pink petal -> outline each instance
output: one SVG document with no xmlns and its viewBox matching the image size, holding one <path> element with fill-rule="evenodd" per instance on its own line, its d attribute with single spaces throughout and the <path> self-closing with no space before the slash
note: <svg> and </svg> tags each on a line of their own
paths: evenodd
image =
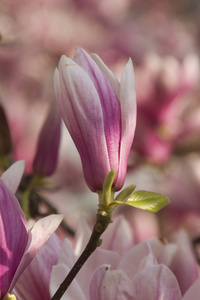
<svg viewBox="0 0 200 300">
<path fill-rule="evenodd" d="M 90 183 L 98 189 L 102 188 L 102 182 L 110 171 L 105 135 L 104 131 L 103 116 L 102 108 L 100 102 L 99 96 L 91 80 L 81 67 L 80 67 L 73 61 L 66 57 L 62 56 L 59 65 L 59 71 L 55 72 L 54 80 L 56 95 L 60 108 L 61 114 L 71 136 L 79 152 L 82 161 L 84 174 L 89 187 L 93 189 Z M 61 93 L 57 91 L 61 88 Z M 96 158 L 102 158 L 100 160 Z M 102 161 L 103 163 L 103 169 L 102 166 Z"/>
<path fill-rule="evenodd" d="M 151 255 L 149 258 L 151 257 L 152 259 L 152 250 L 148 242 L 142 242 L 133 247 L 127 254 L 123 256 L 118 266 L 118 269 L 123 269 L 129 278 L 133 278 L 142 267 L 142 264 L 147 264 L 147 260 L 145 258 L 148 258 L 149 253 Z M 155 263 L 156 263 L 156 260 L 154 256 Z"/>
<path fill-rule="evenodd" d="M 122 256 L 126 254 L 132 247 L 134 243 L 133 238 L 133 234 L 129 224 L 123 216 L 121 215 L 115 219 L 112 225 L 107 228 L 106 232 L 102 235 L 102 239 L 103 241 L 101 247 L 107 250 L 114 251 L 120 255 Z"/>
<path fill-rule="evenodd" d="M 90 286 L 90 300 L 103 300 L 107 299 L 120 300 L 134 300 L 133 295 L 132 297 L 133 293 L 132 282 L 122 270 L 118 270 L 110 271 L 110 266 L 108 265 L 103 265 L 96 271 L 91 281 Z"/>
<path fill-rule="evenodd" d="M 182 294 L 184 294 L 188 289 L 197 279 L 199 277 L 198 272 L 197 264 L 191 244 L 188 236 L 185 231 L 178 231 L 174 236 L 173 240 L 178 246 L 178 250 L 171 266 L 170 267 L 173 272 L 177 278 Z"/>
<path fill-rule="evenodd" d="M 74 253 L 75 251 L 76 256 L 78 256 L 82 253 L 88 242 L 92 232 L 91 229 L 85 219 L 86 218 L 80 217 L 82 218 L 79 218 L 76 232 L 75 243 L 75 248 Z"/>
<path fill-rule="evenodd" d="M 130 58 L 123 71 L 120 84 L 120 94 L 121 116 L 121 123 L 122 121 L 121 137 L 120 158 L 119 167 L 120 173 L 117 180 L 116 187 L 118 186 L 120 187 L 123 185 L 126 173 L 128 156 L 132 145 L 133 139 L 135 133 L 136 121 L 136 104 L 135 83 L 133 67 L 131 59 Z"/>
<path fill-rule="evenodd" d="M 63 242 L 62 246 L 58 260 L 58 263 L 62 263 L 66 264 L 69 268 L 70 269 L 72 268 L 75 263 L 77 259 L 74 253 L 74 251 L 72 247 L 71 243 L 66 237 L 65 240 Z"/>
<path fill-rule="evenodd" d="M 174 259 L 177 252 L 178 248 L 176 244 L 169 243 L 166 241 L 162 240 L 158 238 L 156 238 L 148 241 L 155 256 L 157 261 L 158 261 L 158 264 L 162 264 L 161 263 L 169 267 Z"/>
<path fill-rule="evenodd" d="M 71 270 L 64 264 L 60 264 L 52 268 L 53 269 L 52 274 L 50 282 L 50 292 L 51 296 L 53 296 L 69 272 Z M 62 300 L 73 300 L 77 299 L 78 300 L 86 300 L 85 296 L 76 279 L 74 279 L 72 283 L 62 297 Z M 87 288 L 86 286 L 85 289 Z"/>
<path fill-rule="evenodd" d="M 99 67 L 91 57 L 81 48 L 77 48 L 74 57 L 74 61 L 88 74 L 94 85 L 99 96 L 100 101 L 103 113 L 104 130 L 109 158 L 110 166 L 110 170 L 115 169 L 117 173 L 116 176 L 117 178 L 119 163 L 119 153 L 120 149 L 119 148 L 121 137 L 121 115 L 119 99 L 117 97 L 113 89 L 105 75 Z"/>
<path fill-rule="evenodd" d="M 85 294 L 87 298 L 89 297 L 88 293 L 88 289 L 84 288 L 89 286 L 90 282 L 93 275 L 96 269 L 100 267 L 101 265 L 106 264 L 107 264 L 111 265 L 111 269 L 116 269 L 119 263 L 120 257 L 118 254 L 112 251 L 109 251 L 98 248 L 95 251 L 89 258 L 80 271 L 77 276 L 77 280 L 79 284 L 82 289 L 86 294 Z M 87 274 L 87 276 L 84 275 Z"/>
<path fill-rule="evenodd" d="M 26 246 L 28 242 L 28 230 L 26 226 L 23 213 L 15 196 L 10 193 L 5 186 L 0 178 L 0 240 L 0 298 L 3 298 L 8 291 L 9 287 L 24 253 Z"/>
<path fill-rule="evenodd" d="M 198 278 L 195 282 L 188 290 L 185 294 L 182 300 L 199 300 L 200 290 L 200 278 Z"/>
<path fill-rule="evenodd" d="M 181 293 L 179 288 L 178 283 L 174 275 L 166 266 L 162 265 L 157 265 L 144 269 L 137 273 L 133 280 L 133 299 L 140 300 L 177 300 L 181 300 Z"/>
<path fill-rule="evenodd" d="M 2 174 L 1 178 L 4 183 L 9 190 L 14 194 L 15 194 L 17 190 L 19 185 L 24 171 L 25 165 L 25 161 L 21 160 L 14 163 Z"/>
<path fill-rule="evenodd" d="M 48 176 L 52 175 L 56 168 L 57 164 L 59 147 L 60 143 L 61 127 L 61 117 L 60 112 L 57 106 L 57 103 L 53 102 L 51 105 L 49 112 L 42 128 L 40 134 L 37 147 L 37 151 L 33 163 L 33 168 L 34 172 L 43 176 Z"/>
<path fill-rule="evenodd" d="M 36 299 L 50 300 L 49 286 L 52 269 L 53 265 L 56 265 L 61 246 L 61 242 L 55 233 L 53 234 L 42 248 L 38 252 L 32 261 L 24 271 L 18 280 L 16 286 L 15 284 L 14 293 L 17 297 L 17 299 L 24 300 L 38 300 Z"/>
<path fill-rule="evenodd" d="M 98 55 L 94 53 L 90 54 L 91 57 L 103 72 L 108 80 L 113 89 L 115 93 L 119 100 L 120 92 L 120 84 L 118 80 L 111 70 L 107 67 Z"/>
<path fill-rule="evenodd" d="M 29 237 L 26 249 L 18 268 L 16 272 L 11 285 L 11 289 L 13 288 L 15 284 L 19 277 L 35 256 L 36 254 L 54 232 L 62 221 L 63 217 L 62 215 L 50 215 L 50 216 L 43 218 L 36 222 L 32 229 L 29 233 Z"/>
</svg>

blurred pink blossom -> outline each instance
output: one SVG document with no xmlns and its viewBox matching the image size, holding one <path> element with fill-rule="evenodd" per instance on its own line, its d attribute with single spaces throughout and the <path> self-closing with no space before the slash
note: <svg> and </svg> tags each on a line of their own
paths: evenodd
<svg viewBox="0 0 200 300">
<path fill-rule="evenodd" d="M 13 292 L 20 300 L 38 300 L 36 299 L 50 300 L 49 287 L 49 283 L 51 275 L 52 270 L 52 266 L 57 264 L 57 261 L 59 254 L 61 246 L 61 242 L 55 233 L 53 234 L 39 251 L 30 264 L 29 264 L 20 277 L 15 286 Z"/>
<path fill-rule="evenodd" d="M 146 57 L 141 65 L 136 70 L 136 89 L 138 101 L 138 125 L 136 129 L 134 148 L 139 154 L 154 163 L 165 163 L 169 158 L 172 153 L 176 150 L 176 146 L 184 132 L 189 130 L 185 128 L 184 117 L 186 111 L 189 103 L 191 106 L 190 94 L 197 88 L 200 76 L 199 65 L 199 58 L 195 55 L 188 55 L 181 63 L 173 57 L 167 56 L 162 58 L 155 54 L 151 54 Z M 196 133 L 195 127 L 193 124 L 194 132 Z M 190 125 L 190 135 L 192 128 Z"/>
<path fill-rule="evenodd" d="M 33 163 L 33 172 L 40 175 L 45 176 L 49 176 L 53 174 L 56 168 L 57 164 L 59 147 L 60 143 L 61 129 L 61 116 L 56 103 L 52 103 L 48 114 L 44 124 L 41 130 L 40 135 L 38 141 L 37 149 Z"/>
<path fill-rule="evenodd" d="M 131 230 L 127 222 L 123 217 L 120 217 L 109 227 L 107 232 L 104 233 L 102 246 L 96 250 L 83 267 L 69 288 L 64 295 L 62 299 L 96 299 L 100 300 L 105 299 L 119 299 L 136 300 L 140 299 L 151 300 L 160 299 L 164 300 L 179 299 L 188 300 L 187 294 L 193 293 L 197 286 L 198 278 L 197 265 L 195 261 L 193 252 L 189 245 L 189 240 L 186 233 L 178 232 L 176 238 L 179 242 L 168 243 L 162 239 L 154 239 L 140 243 L 134 246 Z M 90 232 L 85 223 L 81 223 L 78 231 L 79 233 L 74 251 L 67 238 L 63 243 L 57 266 L 53 267 L 50 286 L 52 296 L 71 268 L 83 249 Z M 198 295 L 195 295 L 194 300 L 198 300 Z M 187 272 L 182 270 L 188 267 Z M 187 251 L 183 250 L 184 246 Z"/>
</svg>

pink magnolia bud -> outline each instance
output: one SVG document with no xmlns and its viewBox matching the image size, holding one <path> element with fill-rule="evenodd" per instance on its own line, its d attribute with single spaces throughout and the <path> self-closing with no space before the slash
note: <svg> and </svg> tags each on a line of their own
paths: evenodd
<svg viewBox="0 0 200 300">
<path fill-rule="evenodd" d="M 61 128 L 61 118 L 59 110 L 57 107 L 56 103 L 52 103 L 49 113 L 45 122 L 41 130 L 38 142 L 37 151 L 33 163 L 33 171 L 38 174 L 44 176 L 48 176 L 52 175 L 56 168 L 57 163 L 59 146 L 60 142 Z"/>
<path fill-rule="evenodd" d="M 130 58 L 123 71 L 120 84 L 115 76 L 95 53 L 88 55 L 83 49 L 77 48 L 73 60 L 65 56 L 61 57 L 58 68 L 55 72 L 54 79 L 55 92 L 62 116 L 68 130 L 79 152 L 81 158 L 85 179 L 90 189 L 95 192 L 102 189 L 105 178 L 112 169 L 116 169 L 116 175 L 113 184 L 114 190 L 120 190 L 124 183 L 127 167 L 127 160 L 134 136 L 136 121 L 136 101 L 134 75 L 132 63 Z"/>
</svg>

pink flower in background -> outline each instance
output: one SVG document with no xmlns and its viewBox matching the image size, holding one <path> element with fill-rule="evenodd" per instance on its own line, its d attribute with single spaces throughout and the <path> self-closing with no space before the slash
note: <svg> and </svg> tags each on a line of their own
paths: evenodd
<svg viewBox="0 0 200 300">
<path fill-rule="evenodd" d="M 115 190 L 120 190 L 124 183 L 127 166 L 127 160 L 134 136 L 136 121 L 136 102 L 133 67 L 130 59 L 123 71 L 120 84 L 114 75 L 95 53 L 88 55 L 83 49 L 77 48 L 73 61 L 65 56 L 62 56 L 59 63 L 59 69 L 56 69 L 54 79 L 55 91 L 56 97 L 60 107 L 61 114 L 68 130 L 79 152 L 81 158 L 85 179 L 89 187 L 93 191 L 97 191 L 102 189 L 104 180 L 111 169 L 116 169 L 116 174 L 113 186 Z"/>
<path fill-rule="evenodd" d="M 101 300 L 106 299 L 111 300 L 115 299 L 134 300 L 189 300 L 188 295 L 193 294 L 193 300 L 198 300 L 199 295 L 193 292 L 200 289 L 197 284 L 199 282 L 196 261 L 195 263 L 194 255 L 189 246 L 189 240 L 187 236 L 184 232 L 178 232 L 173 243 L 169 243 L 165 240 L 156 238 L 134 245 L 133 234 L 127 221 L 122 217 L 114 219 L 114 222 L 103 235 L 103 243 L 93 254 L 88 260 L 63 296 L 63 300 L 73 299 L 88 300 Z M 90 231 L 83 221 L 79 225 L 75 249 L 73 249 L 69 241 L 65 238 L 58 260 L 58 265 L 53 267 L 50 285 L 50 291 L 52 296 L 63 280 L 82 251 L 89 235 Z M 186 251 L 182 250 L 185 246 Z"/>
<path fill-rule="evenodd" d="M 3 174 L 0 180 L 0 299 L 3 299 L 6 294 L 13 289 L 14 286 L 19 277 L 31 261 L 38 251 L 44 244 L 54 231 L 55 231 L 62 220 L 62 215 L 52 215 L 36 222 L 32 229 L 29 231 L 25 217 L 17 199 L 14 195 L 18 187 L 24 168 L 24 161 L 19 161 L 14 164 L 5 172 Z"/>
<path fill-rule="evenodd" d="M 134 148 L 141 156 L 146 158 L 156 164 L 162 164 L 167 162 L 171 155 L 175 150 L 182 136 L 197 132 L 198 122 L 188 122 L 186 127 L 185 115 L 190 115 L 193 110 L 194 101 L 191 97 L 193 92 L 198 85 L 199 77 L 199 60 L 196 54 L 186 56 L 182 62 L 174 57 L 170 56 L 161 57 L 156 54 L 148 54 L 136 70 L 136 88 L 138 103 L 138 122 L 134 142 Z"/>
<path fill-rule="evenodd" d="M 53 174 L 56 168 L 58 158 L 58 154 L 60 142 L 61 130 L 61 116 L 56 104 L 52 102 L 49 113 L 43 126 L 41 130 L 38 142 L 37 151 L 33 163 L 33 171 L 37 174 L 44 176 L 49 176 Z"/>
<path fill-rule="evenodd" d="M 16 284 L 13 292 L 17 297 L 17 299 L 24 300 L 36 300 L 41 299 L 46 300 L 50 300 L 49 285 L 52 269 L 53 265 L 56 265 L 59 254 L 61 247 L 61 242 L 57 235 L 53 234 L 45 244 L 38 252 L 32 261 L 24 271 L 20 277 Z"/>
</svg>

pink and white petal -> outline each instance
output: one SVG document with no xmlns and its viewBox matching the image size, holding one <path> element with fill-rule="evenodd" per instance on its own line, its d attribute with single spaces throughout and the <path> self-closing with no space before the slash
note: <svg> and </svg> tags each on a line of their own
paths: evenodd
<svg viewBox="0 0 200 300">
<path fill-rule="evenodd" d="M 200 290 L 200 279 L 199 277 L 187 291 L 183 297 L 183 299 L 181 300 L 199 300 Z"/>
<path fill-rule="evenodd" d="M 17 299 L 24 300 L 38 300 L 36 299 L 50 300 L 49 286 L 52 269 L 53 265 L 56 265 L 61 246 L 61 242 L 57 235 L 53 234 L 42 248 L 38 252 L 32 261 L 24 271 L 18 280 L 16 284 L 14 289 L 14 293 L 17 297 Z"/>
<path fill-rule="evenodd" d="M 109 251 L 98 248 L 95 251 L 89 258 L 80 271 L 77 276 L 77 280 L 79 283 L 81 287 L 84 292 L 88 292 L 85 295 L 88 300 L 89 295 L 88 293 L 89 291 L 85 289 L 85 287 L 89 287 L 90 282 L 93 275 L 97 268 L 104 264 L 108 264 L 111 265 L 111 269 L 116 269 L 118 265 L 120 260 L 120 256 L 116 253 L 112 251 Z M 85 277 L 84 274 L 88 274 Z"/>
<path fill-rule="evenodd" d="M 53 267 L 50 283 L 50 295 L 53 296 L 69 272 L 71 270 L 64 264 L 60 264 L 58 265 Z M 66 292 L 64 294 L 62 297 L 62 300 L 76 300 L 74 299 L 81 300 L 86 300 L 84 294 L 77 281 L 77 279 L 74 279 L 73 281 Z M 87 287 L 84 288 L 87 289 Z"/>
<path fill-rule="evenodd" d="M 99 67 L 91 57 L 81 48 L 77 48 L 74 56 L 74 60 L 88 75 L 92 81 L 98 94 L 100 101 L 103 113 L 104 130 L 105 134 L 108 152 L 110 164 L 110 169 L 115 169 L 117 174 L 116 173 L 116 178 L 118 173 L 119 159 L 119 151 L 120 151 L 119 147 L 121 135 L 121 115 L 119 99 L 117 97 L 113 89 L 105 75 Z"/>
<path fill-rule="evenodd" d="M 133 291 L 132 282 L 122 270 L 118 270 L 110 271 L 110 266 L 105 264 L 105 265 L 101 266 L 95 273 L 91 281 L 90 286 L 90 300 L 94 300 L 92 299 L 99 300 L 109 299 L 122 300 L 134 300 L 133 295 Z"/>
<path fill-rule="evenodd" d="M 77 259 L 74 253 L 74 251 L 72 247 L 71 243 L 66 237 L 62 244 L 62 246 L 58 260 L 58 264 L 63 263 L 67 265 L 69 269 L 71 269 L 75 263 Z"/>
<path fill-rule="evenodd" d="M 87 182 L 97 186 L 102 183 L 102 179 L 106 177 L 110 170 L 104 129 L 102 108 L 98 94 L 92 82 L 87 73 L 73 61 L 66 57 L 62 56 L 59 65 L 59 72 L 55 74 L 55 85 L 59 83 L 61 91 L 61 96 L 57 99 L 59 104 L 62 117 L 78 150 L 82 160 L 84 174 Z M 97 157 L 101 157 L 100 161 Z M 102 166 L 102 161 L 103 163 L 103 169 Z"/>
<path fill-rule="evenodd" d="M 10 196 L 10 199 L 12 199 L 12 201 L 15 207 L 16 213 L 18 213 L 25 227 L 28 228 L 27 225 L 27 221 L 23 211 L 22 210 L 18 200 L 15 196 L 9 189 L 2 179 L 2 176 L 0 179 L 0 183 L 1 181 L 8 192 Z M 11 177 L 11 182 L 10 182 L 13 187 L 14 190 L 15 188 L 14 189 L 15 184 L 12 179 Z M 6 179 L 7 185 L 9 181 L 6 174 Z M 19 170 L 20 168 L 20 163 L 19 165 Z M 14 172 L 16 169 L 15 167 Z M 21 162 L 23 162 L 22 160 Z M 14 173 L 15 175 L 15 172 Z"/>
<path fill-rule="evenodd" d="M 132 247 L 134 243 L 133 238 L 133 234 L 131 228 L 129 224 L 123 216 L 121 215 L 115 219 L 113 224 L 111 225 L 113 226 L 109 226 L 105 233 L 101 236 L 103 241 L 101 247 L 102 248 L 107 250 L 114 251 L 120 255 L 121 256 L 125 255 Z"/>
<path fill-rule="evenodd" d="M 19 185 L 24 171 L 25 165 L 25 161 L 21 160 L 14 163 L 2 174 L 1 178 L 4 183 L 9 190 L 14 194 L 15 194 L 17 190 Z"/>
<path fill-rule="evenodd" d="M 180 289 L 176 278 L 169 268 L 163 265 L 156 265 L 151 267 L 144 269 L 137 273 L 132 282 L 133 284 L 133 298 L 139 300 L 173 300 L 171 299 L 178 300 L 182 300 Z"/>
<path fill-rule="evenodd" d="M 85 219 L 86 218 L 80 217 L 78 221 L 77 229 L 76 231 L 75 244 L 75 248 L 74 252 L 76 256 L 78 256 L 82 253 L 88 242 L 92 232 L 91 229 Z"/>
<path fill-rule="evenodd" d="M 139 265 L 139 269 L 138 272 L 143 269 L 145 269 L 149 267 L 151 267 L 158 264 L 158 263 L 153 253 L 154 252 L 150 252 L 149 254 L 142 258 Z M 134 276 L 130 277 L 133 278 L 133 277 Z"/>
<path fill-rule="evenodd" d="M 19 205 L 18 201 L 14 195 L 8 190 L 0 178 L 0 240 L 0 298 L 2 299 L 8 291 L 8 290 L 13 279 L 14 275 L 23 256 L 26 246 L 28 242 L 28 230 L 25 224 L 24 225 L 24 220 L 21 214 Z"/>
<path fill-rule="evenodd" d="M 149 242 L 142 242 L 133 247 L 130 251 L 128 251 L 126 255 L 124 255 L 120 261 L 119 266 L 118 264 L 118 269 L 122 269 L 126 273 L 129 278 L 133 278 L 141 268 L 143 263 L 142 264 L 143 259 L 147 257 L 150 254 L 152 254 L 152 251 L 148 243 Z M 155 262 L 156 264 L 156 259 Z"/>
<path fill-rule="evenodd" d="M 158 262 L 158 264 L 162 264 L 161 263 L 169 267 L 170 267 L 171 264 L 177 252 L 178 248 L 179 247 L 175 244 L 169 243 L 167 241 L 157 238 L 156 238 L 148 241 L 156 258 Z"/>
<path fill-rule="evenodd" d="M 116 185 L 122 186 L 126 172 L 128 156 L 132 145 L 133 139 L 135 133 L 136 121 L 136 102 L 135 85 L 134 72 L 132 62 L 130 58 L 124 69 L 122 74 L 120 86 L 120 96 L 121 112 L 122 132 L 121 137 L 120 160 L 120 164 L 119 168 L 120 172 Z"/>
<path fill-rule="evenodd" d="M 19 277 L 25 269 L 30 263 L 40 249 L 46 242 L 49 238 L 55 231 L 58 227 L 62 221 L 63 217 L 62 215 L 51 215 L 49 216 L 41 219 L 35 223 L 32 229 L 29 233 L 29 235 L 28 242 L 26 247 L 25 252 L 21 260 L 16 273 L 15 274 L 11 284 L 11 288 L 12 290 Z"/>
<path fill-rule="evenodd" d="M 113 89 L 115 93 L 119 100 L 120 92 L 120 84 L 118 80 L 111 70 L 107 67 L 98 55 L 94 53 L 91 53 L 90 55 L 91 57 L 103 72 L 108 80 Z"/>
<path fill-rule="evenodd" d="M 182 294 L 184 294 L 189 288 L 197 279 L 199 277 L 197 264 L 193 250 L 191 245 L 190 240 L 186 232 L 182 230 L 182 231 L 177 232 L 174 236 L 172 240 L 174 242 L 178 245 L 178 250 L 170 267 L 170 268 L 173 272 L 177 278 Z"/>
</svg>

